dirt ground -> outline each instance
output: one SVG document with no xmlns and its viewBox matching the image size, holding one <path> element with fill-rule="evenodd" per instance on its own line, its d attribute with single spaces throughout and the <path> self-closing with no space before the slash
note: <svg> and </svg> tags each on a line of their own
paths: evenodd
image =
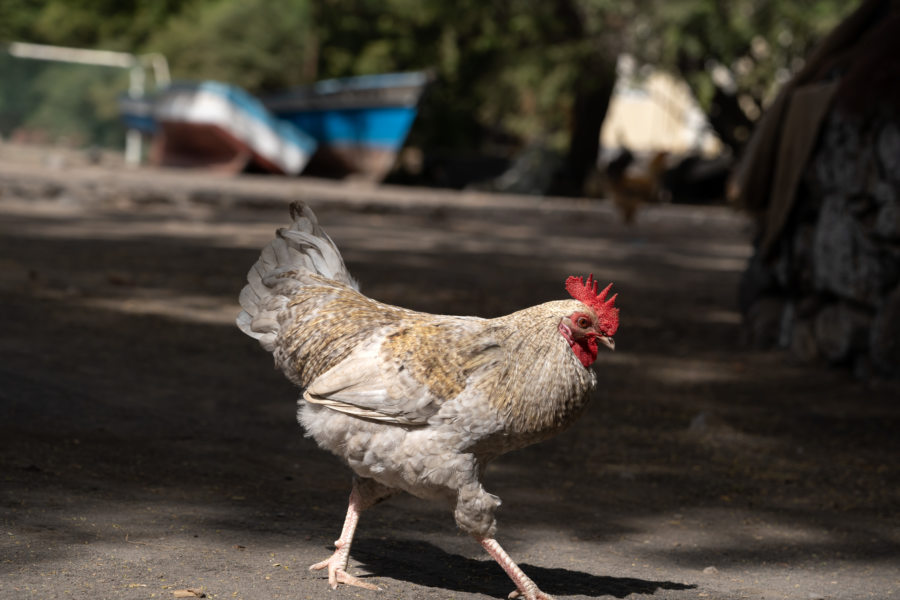
<svg viewBox="0 0 900 600">
<path fill-rule="evenodd" d="M 505 597 L 512 587 L 506 576 L 471 540 L 457 531 L 447 510 L 409 497 L 393 499 L 364 513 L 351 557 L 351 573 L 365 574 L 385 591 L 330 588 L 308 565 L 328 556 L 342 525 L 350 472 L 304 437 L 294 418 L 297 391 L 272 369 L 271 357 L 232 325 L 245 274 L 276 227 L 287 223 L 287 200 L 302 197 L 314 207 L 367 294 L 390 303 L 435 312 L 494 316 L 564 295 L 565 277 L 590 272 L 616 283 L 622 315 L 616 350 L 597 362 L 603 391 L 576 426 L 551 441 L 505 456 L 487 469 L 486 488 L 503 498 L 498 539 L 544 591 L 560 598 L 746 599 L 900 598 L 900 393 L 895 384 L 855 382 L 847 372 L 792 364 L 784 354 L 751 352 L 741 347 L 735 287 L 750 251 L 748 223 L 723 208 L 651 207 L 628 229 L 604 202 L 486 196 L 271 178 L 226 179 L 186 173 L 111 170 L 92 166 L 19 164 L 5 160 L 0 169 L 0 598 L 166 599 L 189 587 L 216 599 L 465 599 Z"/>
</svg>

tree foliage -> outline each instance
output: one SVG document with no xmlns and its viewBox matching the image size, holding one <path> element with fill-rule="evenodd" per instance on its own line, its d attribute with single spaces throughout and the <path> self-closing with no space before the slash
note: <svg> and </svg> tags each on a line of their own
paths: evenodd
<svg viewBox="0 0 900 600">
<path fill-rule="evenodd" d="M 297 85 L 311 80 L 314 74 L 310 60 L 312 48 L 312 25 L 308 0 L 217 0 L 189 4 L 180 12 L 167 19 L 164 24 L 144 45 L 144 50 L 159 52 L 169 57 L 173 77 L 187 79 L 215 79 L 235 84 L 254 92 L 264 92 Z"/>
<path fill-rule="evenodd" d="M 571 0 L 517 0 L 437 2 L 414 0 L 87 0 L 4 0 L 0 5 L 0 39 L 166 54 L 175 77 L 219 79 L 243 86 L 252 92 L 265 92 L 323 78 L 428 68 L 437 76 L 414 132 L 418 143 L 431 148 L 508 149 L 538 141 L 567 153 L 571 177 L 578 180 L 596 155 L 597 133 L 614 83 L 616 56 L 627 51 L 643 61 L 684 77 L 726 143 L 737 148 L 776 87 L 798 67 L 811 46 L 857 4 L 838 0 Z M 93 83 L 47 66 L 35 80 L 40 92 L 26 103 L 23 94 L 0 93 L 0 129 L 9 125 L 12 105 L 27 107 L 31 117 L 40 112 L 43 124 L 57 111 L 41 106 L 69 96 L 84 116 L 94 98 L 103 98 L 100 110 L 108 112 L 108 96 L 97 90 L 120 83 L 102 77 Z M 0 62 L 6 81 L 23 75 L 4 58 Z"/>
<path fill-rule="evenodd" d="M 713 0 L 649 0 L 633 25 L 634 36 L 631 51 L 642 61 L 671 71 L 685 80 L 708 115 L 719 137 L 734 150 L 739 150 L 748 137 L 753 124 L 784 82 L 801 67 L 812 47 L 858 5 L 859 1 L 833 0 L 736 0 L 728 2 Z"/>
</svg>

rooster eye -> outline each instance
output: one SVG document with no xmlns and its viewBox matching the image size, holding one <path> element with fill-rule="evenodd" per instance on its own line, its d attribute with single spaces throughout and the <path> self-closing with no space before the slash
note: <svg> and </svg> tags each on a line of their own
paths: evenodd
<svg viewBox="0 0 900 600">
<path fill-rule="evenodd" d="M 586 317 L 580 317 L 577 321 L 578 328 L 579 327 L 583 329 L 588 327 L 590 323 Z"/>
</svg>

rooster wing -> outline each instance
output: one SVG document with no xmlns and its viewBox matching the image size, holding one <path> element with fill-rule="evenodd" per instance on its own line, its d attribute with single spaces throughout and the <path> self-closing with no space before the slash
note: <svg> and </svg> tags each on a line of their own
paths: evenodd
<svg viewBox="0 0 900 600">
<path fill-rule="evenodd" d="M 497 381 L 496 374 L 505 370 L 506 356 L 484 319 L 460 317 L 439 317 L 413 312 L 381 333 L 371 342 L 359 345 L 343 360 L 313 380 L 303 394 L 306 401 L 361 418 L 407 426 L 424 426 L 437 413 L 443 404 L 467 392 L 492 393 Z"/>
</svg>

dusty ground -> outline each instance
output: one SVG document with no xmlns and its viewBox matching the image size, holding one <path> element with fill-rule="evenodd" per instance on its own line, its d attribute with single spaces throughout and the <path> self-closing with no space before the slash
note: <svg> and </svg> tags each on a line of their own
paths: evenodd
<svg viewBox="0 0 900 600">
<path fill-rule="evenodd" d="M 173 599 L 175 589 L 196 588 L 217 599 L 420 598 L 501 598 L 512 588 L 506 577 L 472 541 L 457 532 L 447 511 L 410 498 L 396 498 L 364 514 L 351 557 L 352 572 L 368 574 L 384 591 L 332 590 L 306 566 L 329 555 L 340 528 L 349 486 L 349 472 L 303 437 L 294 419 L 296 391 L 271 367 L 271 358 L 232 325 L 243 276 L 276 227 L 286 222 L 288 197 L 303 197 L 313 205 L 368 294 L 385 301 L 436 312 L 495 315 L 561 296 L 566 275 L 592 271 L 616 283 L 622 313 L 617 351 L 598 363 L 604 392 L 574 428 L 549 442 L 509 455 L 490 467 L 485 485 L 503 498 L 499 539 L 545 591 L 561 598 L 740 599 L 890 598 L 900 596 L 900 410 L 896 386 L 854 382 L 846 373 L 793 365 L 782 355 L 748 352 L 740 347 L 735 287 L 749 250 L 747 224 L 720 208 L 654 207 L 632 229 L 622 227 L 605 204 L 368 188 L 309 181 L 207 179 L 183 174 L 118 172 L 57 164 L 42 168 L 5 161 L 0 171 L 0 598 Z"/>
</svg>

